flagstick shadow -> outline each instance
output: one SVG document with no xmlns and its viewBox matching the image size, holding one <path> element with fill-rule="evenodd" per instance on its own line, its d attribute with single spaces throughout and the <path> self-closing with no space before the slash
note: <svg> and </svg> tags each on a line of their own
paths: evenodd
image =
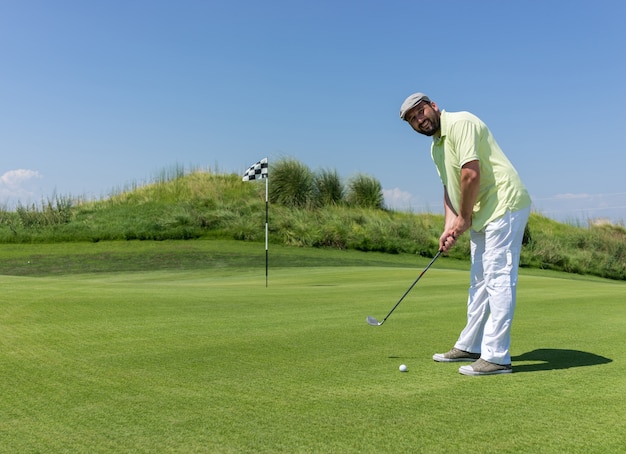
<svg viewBox="0 0 626 454">
<path fill-rule="evenodd" d="M 565 369 L 606 364 L 614 360 L 595 354 L 576 350 L 562 349 L 537 349 L 512 358 L 514 373 Z M 532 364 L 515 364 L 520 362 L 532 362 Z"/>
</svg>

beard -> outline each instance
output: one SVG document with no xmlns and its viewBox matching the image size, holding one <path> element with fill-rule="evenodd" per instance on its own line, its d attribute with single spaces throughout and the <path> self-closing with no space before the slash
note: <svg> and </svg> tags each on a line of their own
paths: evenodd
<svg viewBox="0 0 626 454">
<path fill-rule="evenodd" d="M 440 127 L 440 121 L 438 117 L 433 118 L 428 118 L 428 120 L 422 123 L 419 128 L 418 132 L 424 135 L 428 136 L 432 136 L 439 131 Z"/>
</svg>

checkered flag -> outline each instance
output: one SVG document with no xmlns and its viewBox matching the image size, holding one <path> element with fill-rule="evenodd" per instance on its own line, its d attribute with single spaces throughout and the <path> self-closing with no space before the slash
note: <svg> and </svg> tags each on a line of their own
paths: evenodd
<svg viewBox="0 0 626 454">
<path fill-rule="evenodd" d="M 243 176 L 242 181 L 252 181 L 261 179 L 268 178 L 268 160 L 269 159 L 265 158 L 255 164 L 248 169 Z"/>
</svg>

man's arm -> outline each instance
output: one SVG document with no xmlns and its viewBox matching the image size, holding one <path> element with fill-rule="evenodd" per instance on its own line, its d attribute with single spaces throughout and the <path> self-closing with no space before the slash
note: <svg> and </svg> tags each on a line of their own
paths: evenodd
<svg viewBox="0 0 626 454">
<path fill-rule="evenodd" d="M 478 159 L 467 163 L 461 168 L 461 204 L 459 216 L 457 217 L 454 228 L 456 236 L 459 236 L 471 227 L 473 210 L 478 196 L 480 183 L 480 169 Z"/>
<path fill-rule="evenodd" d="M 440 239 L 440 247 L 445 253 L 456 243 L 456 239 L 471 227 L 473 209 L 477 199 L 480 185 L 480 168 L 478 159 L 469 162 L 462 166 L 461 173 L 461 200 L 460 213 L 457 215 L 451 205 L 448 197 L 447 190 L 444 190 L 444 203 L 446 216 L 444 233 Z"/>
<path fill-rule="evenodd" d="M 447 188 L 448 187 L 444 186 L 444 211 L 445 215 L 444 220 L 444 230 L 441 236 L 439 241 L 440 243 L 439 248 L 445 252 L 454 245 L 454 242 L 447 244 L 448 237 L 450 236 L 449 232 L 453 230 L 455 223 L 456 219 L 458 215 L 453 206 L 448 193 Z"/>
<path fill-rule="evenodd" d="M 446 186 L 444 186 L 444 201 L 445 223 L 445 230 L 453 228 L 455 220 L 458 215 L 453 206 L 452 205 Z"/>
</svg>

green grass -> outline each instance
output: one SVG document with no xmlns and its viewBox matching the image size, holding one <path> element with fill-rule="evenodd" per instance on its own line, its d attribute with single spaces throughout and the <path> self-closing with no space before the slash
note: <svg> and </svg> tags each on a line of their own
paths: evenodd
<svg viewBox="0 0 626 454">
<path fill-rule="evenodd" d="M 626 428 L 624 325 L 626 321 L 625 283 L 535 270 L 522 270 L 513 336 L 513 375 L 469 378 L 457 373 L 458 365 L 434 363 L 431 354 L 449 349 L 463 325 L 468 276 L 466 264 L 445 258 L 437 261 L 383 327 L 366 325 L 365 316 L 383 317 L 429 261 L 423 258 L 367 253 L 272 247 L 269 286 L 265 289 L 264 252 L 258 244 L 210 241 L 178 242 L 172 241 L 3 246 L 0 282 L 3 289 L 0 324 L 0 452 L 227 452 L 545 452 L 590 453 L 624 452 L 623 435 Z M 409 366 L 407 374 L 397 371 L 402 362 Z"/>
</svg>

